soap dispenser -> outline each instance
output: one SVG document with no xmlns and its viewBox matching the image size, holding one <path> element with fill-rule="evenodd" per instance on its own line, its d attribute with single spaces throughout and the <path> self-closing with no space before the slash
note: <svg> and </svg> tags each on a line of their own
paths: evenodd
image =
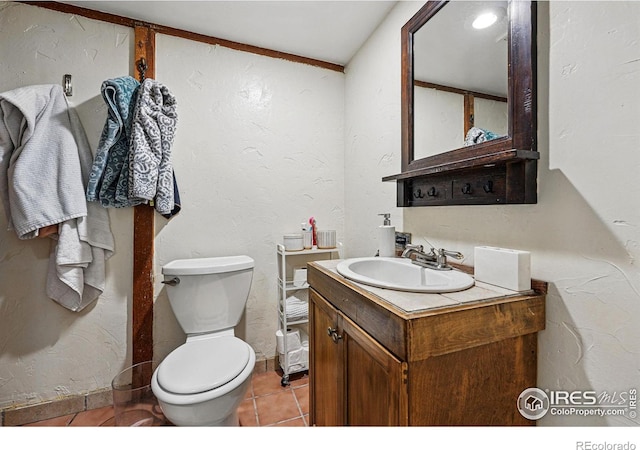
<svg viewBox="0 0 640 450">
<path fill-rule="evenodd" d="M 383 225 L 379 226 L 378 231 L 379 257 L 395 257 L 395 227 L 391 225 L 390 217 L 390 213 L 377 214 L 384 217 L 384 221 Z"/>
</svg>

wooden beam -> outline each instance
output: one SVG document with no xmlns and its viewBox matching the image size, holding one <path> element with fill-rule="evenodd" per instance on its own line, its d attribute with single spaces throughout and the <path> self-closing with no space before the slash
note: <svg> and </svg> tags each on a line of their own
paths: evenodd
<svg viewBox="0 0 640 450">
<path fill-rule="evenodd" d="M 464 134 L 465 138 L 470 129 L 474 127 L 475 116 L 474 107 L 474 98 L 473 94 L 465 93 L 464 96 L 464 117 L 463 124 Z"/>
<path fill-rule="evenodd" d="M 309 65 L 343 73 L 345 67 L 341 65 L 316 59 L 237 42 L 175 28 L 159 24 L 151 23 L 81 7 L 53 1 L 20 1 L 23 3 L 61 12 L 78 15 L 92 19 L 132 27 L 146 27 L 152 29 L 157 33 L 173 36 L 213 45 L 218 45 L 232 49 Z M 85 4 L 90 5 L 91 1 Z"/>
<path fill-rule="evenodd" d="M 132 344 L 132 364 L 153 360 L 153 319 L 154 283 L 153 269 L 154 251 L 154 208 L 148 205 L 139 205 L 134 208 L 133 267 L 133 273 Z M 138 66 L 143 57 L 147 67 L 145 74 L 145 78 L 155 78 L 155 31 L 148 27 L 135 26 L 135 41 L 133 73 L 142 81 Z"/>
<path fill-rule="evenodd" d="M 505 97 L 498 96 L 481 92 L 449 86 L 418 80 L 414 80 L 414 85 L 418 87 L 433 89 L 464 95 L 469 94 L 476 98 L 481 98 L 506 103 L 508 99 Z"/>
</svg>

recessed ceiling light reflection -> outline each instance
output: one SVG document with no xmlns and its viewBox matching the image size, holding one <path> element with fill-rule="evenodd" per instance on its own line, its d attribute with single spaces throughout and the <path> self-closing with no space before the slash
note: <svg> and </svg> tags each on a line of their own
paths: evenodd
<svg viewBox="0 0 640 450">
<path fill-rule="evenodd" d="M 494 24 L 497 20 L 497 15 L 492 12 L 488 12 L 479 15 L 472 23 L 473 28 L 478 29 L 483 29 L 488 27 Z"/>
</svg>

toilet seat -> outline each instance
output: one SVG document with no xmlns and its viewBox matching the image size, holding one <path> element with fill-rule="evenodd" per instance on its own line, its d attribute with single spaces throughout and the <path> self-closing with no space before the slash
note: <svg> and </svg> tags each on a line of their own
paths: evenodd
<svg viewBox="0 0 640 450">
<path fill-rule="evenodd" d="M 214 338 L 194 341 L 183 344 L 167 356 L 157 369 L 157 383 L 165 392 L 177 395 L 192 395 L 207 392 L 223 386 L 238 377 L 246 368 L 250 360 L 251 349 L 247 343 L 233 336 L 221 336 Z"/>
</svg>

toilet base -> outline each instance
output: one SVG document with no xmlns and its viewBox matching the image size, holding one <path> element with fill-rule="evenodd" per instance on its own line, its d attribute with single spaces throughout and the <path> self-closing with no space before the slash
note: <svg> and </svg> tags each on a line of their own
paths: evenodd
<svg viewBox="0 0 640 450">
<path fill-rule="evenodd" d="M 201 403 L 195 404 L 177 405 L 164 402 L 156 395 L 159 404 L 162 409 L 165 416 L 170 422 L 177 426 L 239 426 L 238 409 L 241 402 L 245 397 L 251 383 L 250 375 L 246 380 L 232 391 L 222 396 Z"/>
</svg>

